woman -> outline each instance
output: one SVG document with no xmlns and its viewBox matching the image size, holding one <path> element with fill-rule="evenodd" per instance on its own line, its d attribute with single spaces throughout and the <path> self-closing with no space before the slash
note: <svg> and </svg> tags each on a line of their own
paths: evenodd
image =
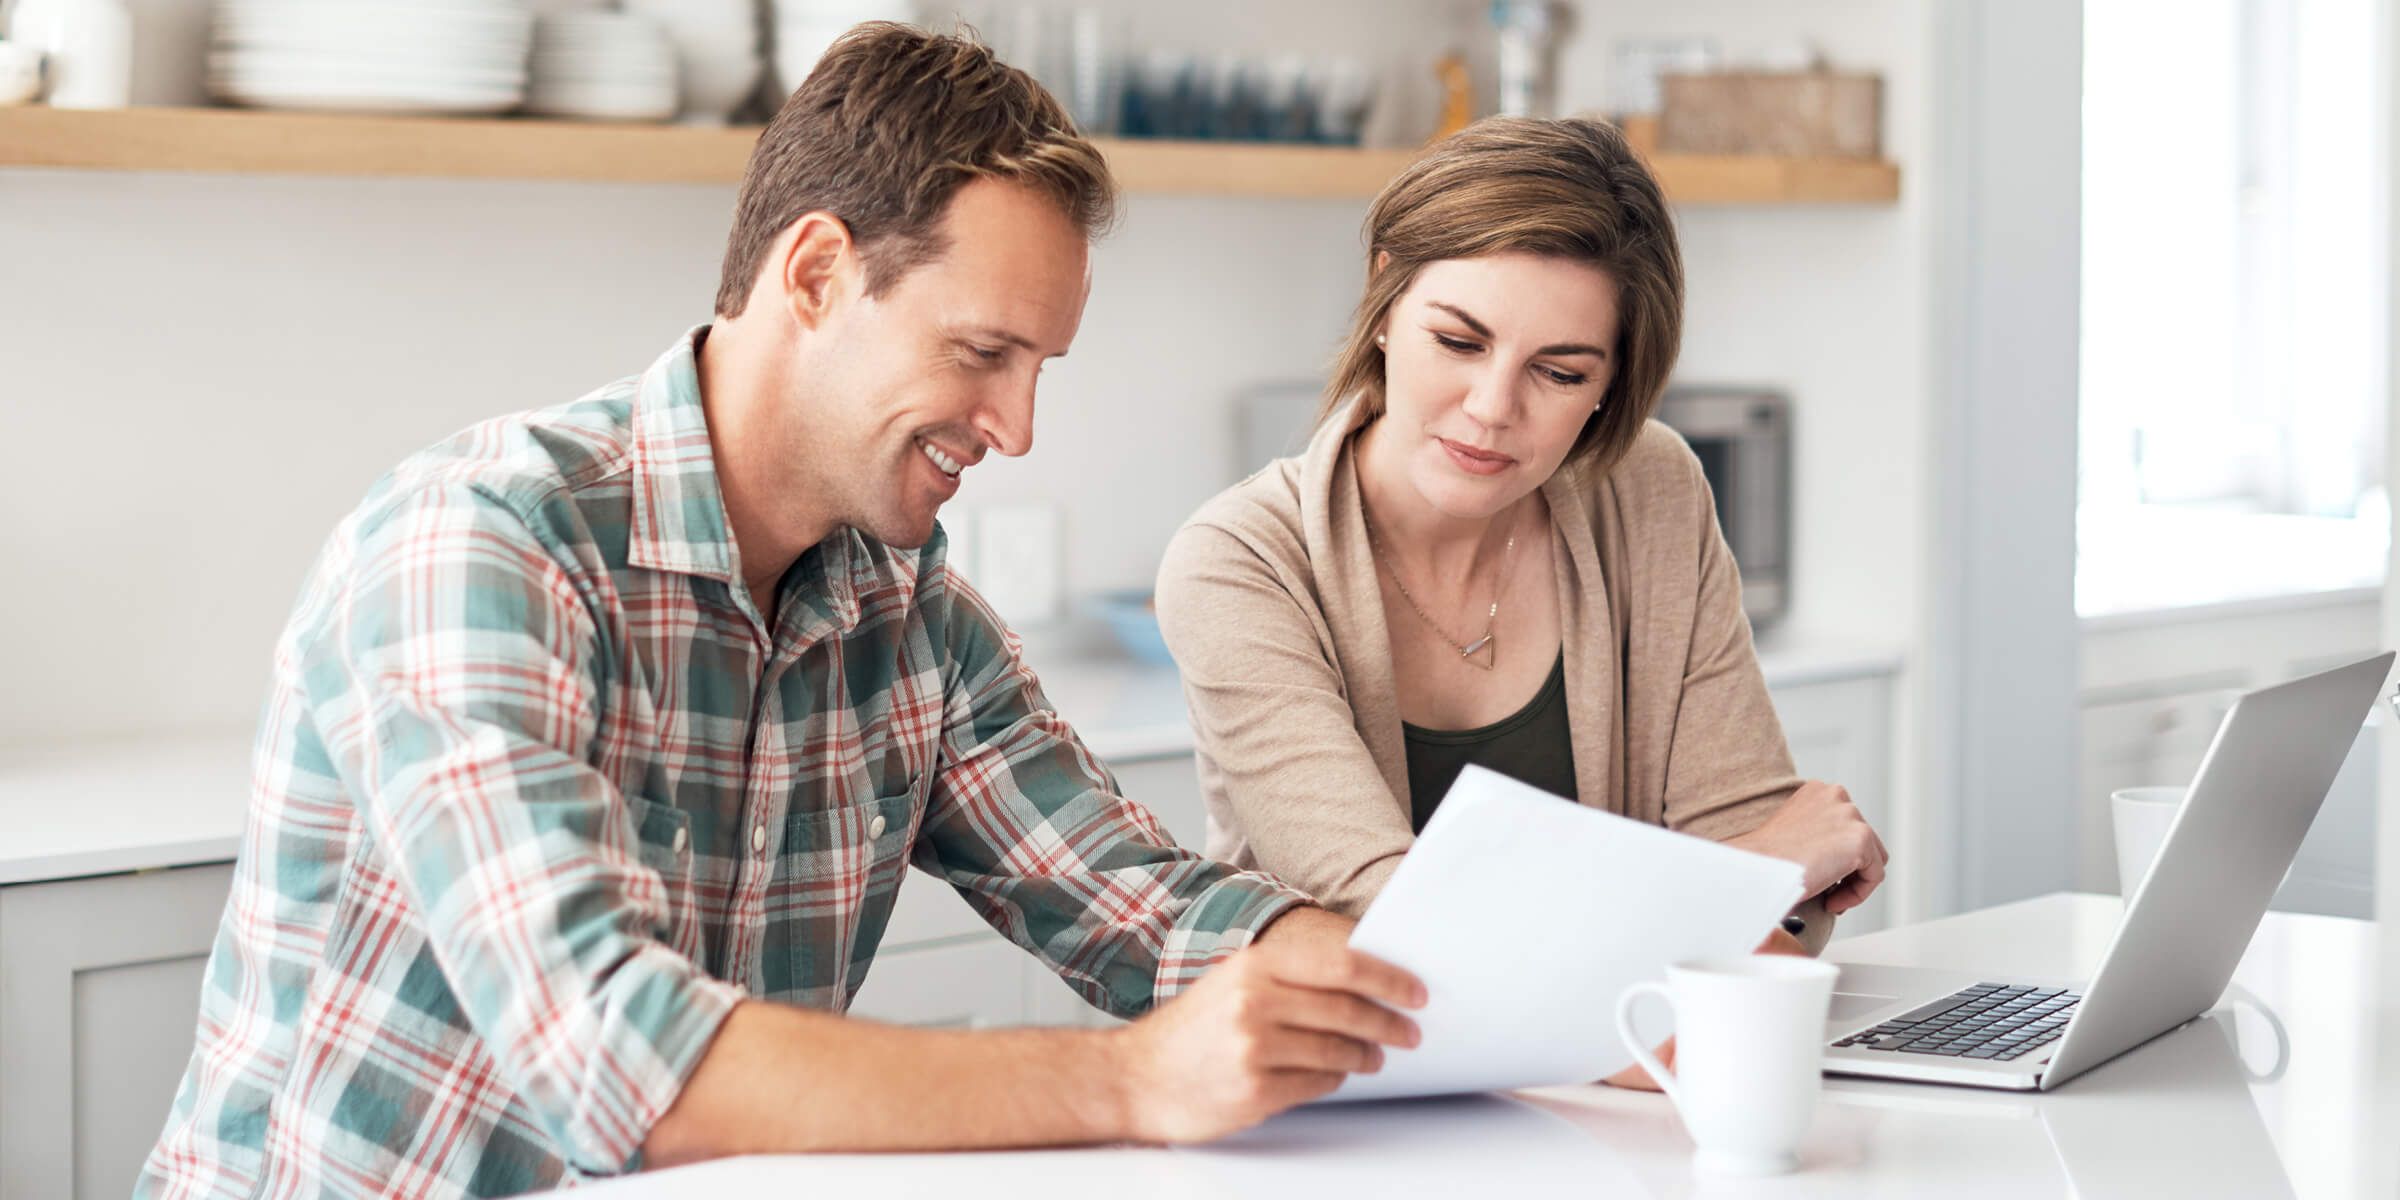
<svg viewBox="0 0 2400 1200">
<path fill-rule="evenodd" d="M 1170 543 L 1157 588 L 1160 623 L 1185 678 L 1210 820 L 1210 856 L 1274 873 L 1354 917 L 1377 895 L 1460 769 L 1477 762 L 1596 808 L 1799 862 L 1812 900 L 1796 912 L 1804 945 L 1821 948 L 1836 914 L 1864 900 L 1884 878 L 1885 851 L 1840 787 L 1798 780 L 1755 657 L 1735 572 L 1698 461 L 1675 433 L 1650 420 L 1679 349 L 1683 283 L 1674 227 L 1656 181 L 1614 128 L 1598 121 L 1493 119 L 1440 142 L 1384 189 L 1367 216 L 1370 276 L 1307 451 L 1276 463 L 1205 505 Z"/>
</svg>

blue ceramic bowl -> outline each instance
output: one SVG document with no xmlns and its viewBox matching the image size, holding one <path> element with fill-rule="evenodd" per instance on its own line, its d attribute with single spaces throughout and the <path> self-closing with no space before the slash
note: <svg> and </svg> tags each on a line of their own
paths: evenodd
<svg viewBox="0 0 2400 1200">
<path fill-rule="evenodd" d="M 1154 665 L 1173 666 L 1174 662 L 1161 633 L 1149 589 L 1099 593 L 1092 598 L 1092 606 L 1101 616 L 1124 649 L 1138 661 Z"/>
</svg>

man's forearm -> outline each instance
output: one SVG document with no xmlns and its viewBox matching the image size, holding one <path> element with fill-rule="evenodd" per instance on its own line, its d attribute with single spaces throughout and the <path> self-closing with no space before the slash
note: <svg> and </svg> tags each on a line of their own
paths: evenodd
<svg viewBox="0 0 2400 1200">
<path fill-rule="evenodd" d="M 737 1154 L 827 1151 L 928 1151 L 1100 1143 L 1136 1139 L 1135 1067 L 1126 1030 L 1013 1030 L 968 1032 L 895 1026 L 758 1001 L 742 1002 L 723 1023 L 675 1103 L 644 1140 L 645 1165 L 659 1167 Z M 1302 906 L 1280 915 L 1261 932 L 1257 941 L 1344 947 L 1355 921 L 1320 909 Z"/>
<path fill-rule="evenodd" d="M 893 1026 L 764 1002 L 744 1002 L 726 1019 L 676 1102 L 644 1141 L 645 1165 L 659 1167 L 735 1154 L 825 1151 L 911 1151 L 1077 1144 L 1125 1140 L 1132 1132 L 1116 1031 L 1072 1030 L 949 1031 Z"/>
</svg>

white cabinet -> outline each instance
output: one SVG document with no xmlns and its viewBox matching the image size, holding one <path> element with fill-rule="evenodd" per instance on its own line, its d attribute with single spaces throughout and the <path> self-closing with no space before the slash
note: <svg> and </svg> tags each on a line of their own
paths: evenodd
<svg viewBox="0 0 2400 1200">
<path fill-rule="evenodd" d="M 231 866 L 221 864 L 0 887 L 0 1200 L 126 1196 L 160 1132 L 193 1045 L 202 973 L 230 885 Z"/>
</svg>

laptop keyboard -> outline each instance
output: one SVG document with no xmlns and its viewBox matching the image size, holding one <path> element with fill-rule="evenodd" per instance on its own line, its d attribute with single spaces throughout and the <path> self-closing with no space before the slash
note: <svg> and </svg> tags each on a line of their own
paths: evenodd
<svg viewBox="0 0 2400 1200">
<path fill-rule="evenodd" d="M 1835 1042 L 1833 1046 L 1987 1060 L 2005 1060 L 2019 1058 L 2059 1038 L 2081 996 L 2067 989 L 1978 984 L 1934 1001 L 1888 1021 Z"/>
</svg>

